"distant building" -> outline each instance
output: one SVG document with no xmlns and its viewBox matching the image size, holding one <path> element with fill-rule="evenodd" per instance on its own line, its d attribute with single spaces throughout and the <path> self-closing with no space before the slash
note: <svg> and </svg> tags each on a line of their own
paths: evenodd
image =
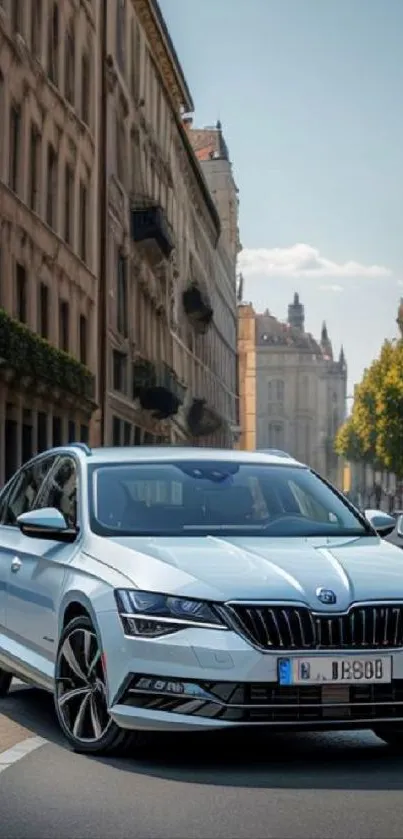
<svg viewBox="0 0 403 839">
<path fill-rule="evenodd" d="M 333 441 L 338 428 L 345 418 L 346 404 L 347 368 L 343 347 L 336 361 L 326 325 L 324 324 L 319 342 L 306 330 L 304 309 L 297 293 L 288 308 L 288 320 L 284 324 L 267 311 L 257 315 L 249 305 L 239 306 L 239 351 L 241 402 L 240 413 L 243 430 L 241 438 L 243 448 L 277 448 L 287 451 L 301 461 L 305 462 L 338 484 L 342 483 L 341 464 L 333 450 Z"/>
</svg>

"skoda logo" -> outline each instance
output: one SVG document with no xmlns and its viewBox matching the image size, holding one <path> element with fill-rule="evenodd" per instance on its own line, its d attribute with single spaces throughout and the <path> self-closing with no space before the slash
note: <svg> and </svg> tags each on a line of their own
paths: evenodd
<svg viewBox="0 0 403 839">
<path fill-rule="evenodd" d="M 320 602 L 326 605 L 334 605 L 337 601 L 337 597 L 335 593 L 331 590 L 320 587 L 316 591 L 316 596 Z"/>
</svg>

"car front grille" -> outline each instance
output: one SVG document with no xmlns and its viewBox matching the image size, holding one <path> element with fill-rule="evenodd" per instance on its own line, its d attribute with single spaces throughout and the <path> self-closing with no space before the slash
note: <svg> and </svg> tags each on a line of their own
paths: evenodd
<svg viewBox="0 0 403 839">
<path fill-rule="evenodd" d="M 403 604 L 389 605 L 377 604 L 353 606 L 346 614 L 315 613 L 304 607 L 258 605 L 233 603 L 227 606 L 228 613 L 234 626 L 242 635 L 259 648 L 268 650 L 323 649 L 373 649 L 396 648 L 403 646 Z"/>
<path fill-rule="evenodd" d="M 345 727 L 364 725 L 371 728 L 376 722 L 403 721 L 403 680 L 396 680 L 386 685 L 349 686 L 341 685 L 285 687 L 275 683 L 183 682 L 156 677 L 132 675 L 119 704 L 153 711 L 207 718 L 240 724 L 271 724 L 279 727 L 293 725 L 324 727 L 334 725 Z"/>
</svg>

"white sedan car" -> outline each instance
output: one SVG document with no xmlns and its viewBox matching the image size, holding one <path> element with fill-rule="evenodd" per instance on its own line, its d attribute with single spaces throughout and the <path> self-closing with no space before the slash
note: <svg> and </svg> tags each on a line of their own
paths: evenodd
<svg viewBox="0 0 403 839">
<path fill-rule="evenodd" d="M 53 692 L 58 721 L 72 747 L 84 753 L 107 753 L 161 731 L 179 732 L 254 727 L 301 729 L 368 728 L 393 745 L 403 746 L 403 552 L 381 538 L 394 528 L 394 519 L 375 510 L 363 517 L 343 496 L 307 467 L 288 457 L 222 450 L 166 448 L 98 449 L 78 445 L 55 449 L 33 459 L 14 476 L 0 496 L 0 695 L 5 696 L 14 675 Z"/>
</svg>

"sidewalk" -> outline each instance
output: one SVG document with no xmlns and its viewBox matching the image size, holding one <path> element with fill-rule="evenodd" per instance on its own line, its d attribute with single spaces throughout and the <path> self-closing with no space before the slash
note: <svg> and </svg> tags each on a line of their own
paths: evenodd
<svg viewBox="0 0 403 839">
<path fill-rule="evenodd" d="M 29 737 L 33 737 L 33 732 L 14 722 L 3 714 L 0 714 L 0 753 L 6 751 Z"/>
</svg>

